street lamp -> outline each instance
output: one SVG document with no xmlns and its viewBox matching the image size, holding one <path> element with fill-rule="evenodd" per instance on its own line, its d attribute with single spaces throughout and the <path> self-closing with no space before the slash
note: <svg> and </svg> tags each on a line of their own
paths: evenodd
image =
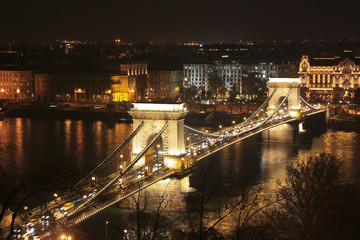
<svg viewBox="0 0 360 240">
<path fill-rule="evenodd" d="M 107 227 L 109 222 L 107 220 L 106 223 L 106 240 L 108 239 L 108 227 Z"/>
<path fill-rule="evenodd" d="M 126 240 L 130 239 L 128 237 L 128 233 L 127 229 L 124 229 L 124 238 L 122 239 Z"/>
<path fill-rule="evenodd" d="M 71 236 L 65 235 L 63 234 L 61 237 L 62 240 L 70 240 L 73 238 Z"/>
<path fill-rule="evenodd" d="M 52 195 L 56 198 L 59 196 L 57 195 L 59 194 L 55 193 Z"/>
</svg>

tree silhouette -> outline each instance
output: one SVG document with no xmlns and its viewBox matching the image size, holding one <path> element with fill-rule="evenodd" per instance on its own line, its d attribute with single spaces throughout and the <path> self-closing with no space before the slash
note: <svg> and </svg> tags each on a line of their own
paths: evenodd
<svg viewBox="0 0 360 240">
<path fill-rule="evenodd" d="M 267 224 L 270 228 L 268 237 L 272 239 L 304 239 L 308 240 L 319 239 L 358 239 L 357 228 L 360 223 L 358 201 L 359 203 L 359 195 L 353 184 L 345 183 L 342 179 L 342 163 L 334 157 L 328 154 L 320 154 L 314 157 L 310 157 L 299 161 L 296 166 L 291 165 L 286 168 L 286 174 L 285 183 L 278 183 L 279 188 L 278 194 L 282 200 L 277 206 L 267 213 Z"/>
</svg>

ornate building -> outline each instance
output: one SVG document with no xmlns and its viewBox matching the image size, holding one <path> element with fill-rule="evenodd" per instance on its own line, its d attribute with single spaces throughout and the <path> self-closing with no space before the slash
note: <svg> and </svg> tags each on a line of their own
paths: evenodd
<svg viewBox="0 0 360 240">
<path fill-rule="evenodd" d="M 299 66 L 299 74 L 303 84 L 306 89 L 306 99 L 309 101 L 323 101 L 327 102 L 350 101 L 354 98 L 355 90 L 359 87 L 360 73 L 360 65 L 359 67 L 360 57 L 354 57 L 352 51 L 348 50 L 345 50 L 341 57 L 325 58 L 314 58 L 310 60 L 309 56 L 303 56 Z"/>
</svg>

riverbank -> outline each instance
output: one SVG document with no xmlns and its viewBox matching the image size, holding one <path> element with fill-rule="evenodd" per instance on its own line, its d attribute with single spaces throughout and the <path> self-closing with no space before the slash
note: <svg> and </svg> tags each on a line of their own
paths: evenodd
<svg viewBox="0 0 360 240">
<path fill-rule="evenodd" d="M 95 120 L 108 121 L 132 123 L 132 119 L 130 115 L 126 110 L 116 111 L 112 111 L 102 108 L 99 109 L 86 107 L 82 108 L 64 108 L 52 106 L 51 107 L 39 106 L 16 106 L 18 107 L 7 108 L 0 112 L 0 117 L 21 118 L 39 118 L 62 119 L 85 120 Z M 186 117 L 185 122 L 187 124 L 193 126 L 216 128 L 220 125 L 225 127 L 240 123 L 244 118 L 246 114 L 233 114 L 216 111 L 208 112 L 204 112 L 192 111 L 190 110 Z"/>
<path fill-rule="evenodd" d="M 105 121 L 128 122 L 132 122 L 131 116 L 125 111 L 121 112 L 120 111 L 116 111 L 96 110 L 87 108 L 79 109 L 66 109 L 54 107 L 15 107 L 4 110 L 4 117 L 17 118 L 40 118 L 63 119 L 86 120 L 101 120 Z"/>
<path fill-rule="evenodd" d="M 336 115 L 334 116 L 329 118 L 327 124 L 328 128 L 341 131 L 355 131 L 360 132 L 360 116 L 348 115 Z"/>
</svg>

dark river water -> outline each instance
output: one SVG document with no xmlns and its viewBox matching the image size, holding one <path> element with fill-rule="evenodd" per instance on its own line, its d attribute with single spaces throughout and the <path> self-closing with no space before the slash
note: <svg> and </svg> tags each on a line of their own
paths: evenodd
<svg viewBox="0 0 360 240">
<path fill-rule="evenodd" d="M 20 176 L 42 163 L 53 160 L 61 156 L 68 157 L 76 161 L 81 170 L 86 171 L 103 159 L 128 137 L 132 131 L 132 125 L 124 123 L 109 123 L 100 121 L 70 120 L 36 119 L 7 118 L 0 122 L 0 166 L 11 173 Z M 330 153 L 343 161 L 346 178 L 350 181 L 360 182 L 360 134 L 353 132 L 344 132 L 325 129 L 322 133 L 316 133 L 312 145 L 290 144 L 260 143 L 250 139 L 240 142 L 213 155 L 204 160 L 190 178 L 191 187 L 198 185 L 204 168 L 209 168 L 208 181 L 209 186 L 221 183 L 222 188 L 231 192 L 236 195 L 237 190 L 246 185 L 251 186 L 260 182 L 263 176 L 267 176 L 269 188 L 275 184 L 276 180 L 284 178 L 286 165 L 299 159 L 322 152 Z M 104 239 L 105 225 L 98 222 L 105 222 L 109 214 L 117 214 L 115 208 L 83 223 L 81 227 L 89 232 L 89 239 Z M 116 230 L 108 229 L 110 235 L 116 236 Z M 129 153 L 130 149 L 126 149 L 125 153 Z"/>
</svg>

